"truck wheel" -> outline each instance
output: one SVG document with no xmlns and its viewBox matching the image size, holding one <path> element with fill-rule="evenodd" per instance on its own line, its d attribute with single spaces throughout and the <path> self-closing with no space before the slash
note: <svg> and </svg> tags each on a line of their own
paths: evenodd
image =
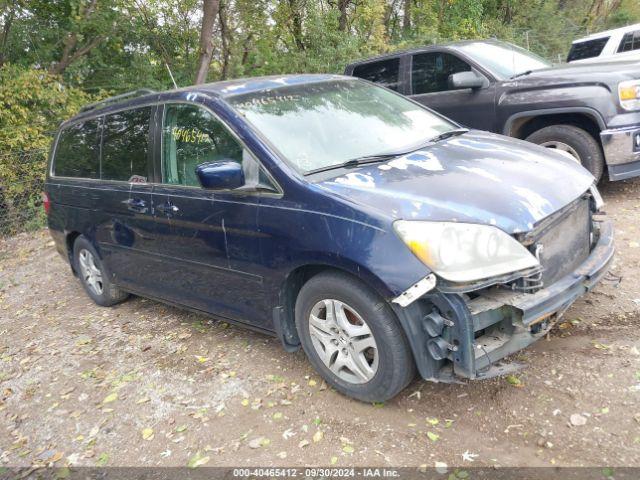
<svg viewBox="0 0 640 480">
<path fill-rule="evenodd" d="M 390 399 L 406 387 L 415 375 L 415 365 L 406 336 L 389 305 L 356 279 L 340 272 L 325 272 L 312 277 L 300 290 L 295 307 L 296 325 L 304 351 L 314 367 L 326 381 L 341 393 L 365 402 L 380 402 Z"/>
<path fill-rule="evenodd" d="M 572 125 L 552 125 L 536 131 L 527 137 L 526 140 L 548 148 L 554 148 L 568 153 L 583 165 L 586 169 L 590 171 L 598 182 L 602 176 L 604 168 L 604 160 L 601 148 L 597 141 L 586 131 Z"/>
<path fill-rule="evenodd" d="M 74 243 L 73 250 L 74 268 L 78 275 L 85 290 L 95 303 L 102 306 L 111 306 L 121 302 L 128 298 L 129 294 L 121 290 L 112 284 L 99 256 L 94 248 L 88 240 L 83 236 L 79 236 Z"/>
</svg>

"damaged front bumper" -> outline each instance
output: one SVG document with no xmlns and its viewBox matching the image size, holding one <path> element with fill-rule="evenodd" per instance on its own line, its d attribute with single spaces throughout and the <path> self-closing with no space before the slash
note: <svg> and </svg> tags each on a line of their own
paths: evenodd
<svg viewBox="0 0 640 480">
<path fill-rule="evenodd" d="M 499 360 L 526 347 L 545 335 L 563 312 L 578 298 L 593 288 L 607 272 L 614 254 L 613 230 L 609 221 L 598 221 L 599 233 L 597 242 L 586 259 L 575 269 L 549 286 L 534 293 L 526 293 L 495 287 L 483 290 L 474 296 L 439 292 L 435 290 L 405 308 L 394 306 L 400 320 L 407 333 L 421 376 L 427 380 L 450 382 L 458 378 L 479 379 L 504 374 L 517 368 L 517 364 L 501 364 Z"/>
</svg>

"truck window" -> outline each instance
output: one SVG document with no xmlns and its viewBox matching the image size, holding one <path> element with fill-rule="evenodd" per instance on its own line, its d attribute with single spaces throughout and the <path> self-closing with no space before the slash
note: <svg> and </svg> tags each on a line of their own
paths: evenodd
<svg viewBox="0 0 640 480">
<path fill-rule="evenodd" d="M 599 56 L 607 43 L 610 37 L 605 37 L 601 38 L 595 39 L 572 44 L 572 45 L 567 58 L 567 62 L 595 57 Z"/>
<path fill-rule="evenodd" d="M 629 32 L 624 35 L 622 39 L 618 49 L 618 53 L 636 50 L 640 49 L 640 30 L 632 32 Z"/>
<path fill-rule="evenodd" d="M 99 123 L 97 119 L 75 124 L 62 130 L 59 137 L 55 153 L 53 169 L 55 176 L 87 178 L 98 179 L 100 174 L 98 151 L 98 135 Z"/>
<path fill-rule="evenodd" d="M 467 71 L 471 71 L 471 67 L 456 56 L 451 54 L 438 52 L 428 53 L 417 54 L 413 56 L 411 73 L 412 77 L 412 94 L 418 94 L 447 91 L 449 88 L 448 79 L 451 74 Z"/>
<path fill-rule="evenodd" d="M 110 114 L 105 117 L 102 141 L 102 179 L 135 182 L 146 182 L 148 174 L 148 139 L 151 107 L 146 107 Z"/>
<path fill-rule="evenodd" d="M 162 173 L 163 183 L 188 186 L 200 186 L 199 181 L 195 172 L 197 166 L 202 163 L 223 160 L 232 160 L 242 164 L 243 158 L 243 148 L 222 123 L 207 110 L 193 105 L 180 104 L 166 106 L 163 128 L 163 146 Z"/>
<path fill-rule="evenodd" d="M 353 69 L 353 76 L 374 82 L 390 89 L 397 91 L 399 87 L 399 70 L 400 58 L 393 58 L 390 59 L 374 62 L 358 65 Z"/>
</svg>

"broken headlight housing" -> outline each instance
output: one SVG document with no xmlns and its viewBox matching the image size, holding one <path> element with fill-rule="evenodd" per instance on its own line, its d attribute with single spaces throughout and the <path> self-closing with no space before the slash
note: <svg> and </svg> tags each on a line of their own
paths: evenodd
<svg viewBox="0 0 640 480">
<path fill-rule="evenodd" d="M 414 254 L 437 275 L 451 282 L 469 282 L 497 276 L 539 266 L 538 260 L 521 244 L 511 236 L 494 226 L 464 223 L 399 220 L 393 223 L 395 231 Z"/>
</svg>

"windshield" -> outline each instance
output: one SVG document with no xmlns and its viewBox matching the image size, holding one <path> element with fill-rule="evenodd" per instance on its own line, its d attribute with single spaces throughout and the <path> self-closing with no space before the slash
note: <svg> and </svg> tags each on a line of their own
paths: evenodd
<svg viewBox="0 0 640 480">
<path fill-rule="evenodd" d="M 485 67 L 500 78 L 505 79 L 527 72 L 551 67 L 553 65 L 540 57 L 524 49 L 511 44 L 498 42 L 474 42 L 458 46 L 458 48 L 472 58 L 479 64 Z"/>
<path fill-rule="evenodd" d="M 355 79 L 351 80 L 336 80 L 284 87 L 230 97 L 226 100 L 238 111 L 296 168 L 303 173 L 342 164 L 348 160 L 418 147 L 429 139 L 454 128 L 454 125 L 399 95 L 382 88 Z"/>
</svg>

